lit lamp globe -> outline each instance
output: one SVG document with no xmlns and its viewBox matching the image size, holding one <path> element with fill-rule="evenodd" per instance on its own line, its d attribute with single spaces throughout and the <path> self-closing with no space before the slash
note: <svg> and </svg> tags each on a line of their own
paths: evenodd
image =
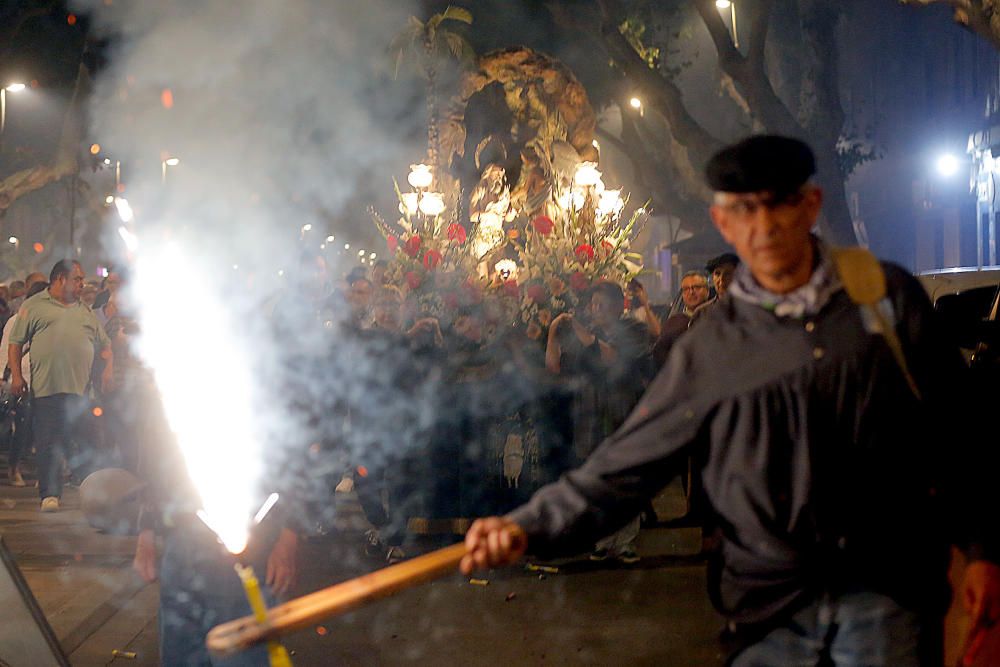
<svg viewBox="0 0 1000 667">
<path fill-rule="evenodd" d="M 408 182 L 412 187 L 420 189 L 427 188 L 431 185 L 433 177 L 431 167 L 425 164 L 415 164 L 411 166 L 411 171 L 407 178 Z"/>
<path fill-rule="evenodd" d="M 602 173 L 596 167 L 598 166 L 593 162 L 583 162 L 577 168 L 574 178 L 574 182 L 577 186 L 584 187 L 592 187 L 598 184 L 601 180 Z"/>
<path fill-rule="evenodd" d="M 624 202 L 621 198 L 621 189 L 614 190 L 606 190 L 601 193 L 598 206 L 598 210 L 602 215 L 609 216 L 614 216 L 620 213 L 624 206 Z"/>
<path fill-rule="evenodd" d="M 401 198 L 400 213 L 411 215 L 415 214 L 418 209 L 418 194 L 413 192 L 409 193 L 402 193 Z"/>
<path fill-rule="evenodd" d="M 443 194 L 439 193 L 424 193 L 420 199 L 419 206 L 420 211 L 424 214 L 431 217 L 439 215 L 445 210 L 445 204 L 443 200 Z"/>
</svg>

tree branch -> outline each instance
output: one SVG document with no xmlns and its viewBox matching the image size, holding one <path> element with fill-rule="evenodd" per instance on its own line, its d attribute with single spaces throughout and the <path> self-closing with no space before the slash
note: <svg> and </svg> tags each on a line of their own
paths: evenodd
<svg viewBox="0 0 1000 667">
<path fill-rule="evenodd" d="M 752 68 L 762 73 L 765 73 L 765 48 L 767 40 L 771 13 L 773 9 L 774 0 L 759 0 L 758 7 L 751 17 L 749 36 L 749 44 L 747 60 Z"/>
<path fill-rule="evenodd" d="M 735 47 L 732 35 L 725 24 L 719 11 L 715 4 L 715 0 L 696 0 L 695 5 L 715 46 L 720 64 L 726 63 L 732 66 L 744 64 L 746 60 L 740 51 Z"/>
<path fill-rule="evenodd" d="M 836 145 L 843 127 L 845 116 L 840 97 L 839 84 L 839 71 L 837 58 L 828 55 L 836 52 L 836 36 L 835 32 L 839 11 L 835 6 L 814 3 L 803 19 L 803 29 L 815 52 L 813 79 L 815 102 L 812 119 L 807 121 L 808 129 L 811 135 L 824 144 Z"/>
<path fill-rule="evenodd" d="M 737 59 L 731 55 L 734 48 L 713 0 L 693 0 L 698 12 L 716 44 L 720 67 L 725 74 L 731 77 L 760 124 L 770 132 L 795 136 L 804 136 L 804 130 L 787 107 L 777 95 L 764 69 L 762 59 L 758 66 L 752 66 L 741 54 Z M 750 19 L 758 38 L 766 37 L 765 23 L 769 21 L 772 7 L 772 2 L 762 2 L 750 6 Z M 727 34 L 724 40 L 717 35 L 720 28 Z M 762 44 L 754 48 L 763 50 Z"/>
<path fill-rule="evenodd" d="M 695 163 L 703 162 L 722 147 L 722 142 L 700 125 L 688 111 L 679 88 L 650 67 L 634 49 L 618 28 L 619 4 L 614 0 L 597 0 L 601 13 L 600 35 L 602 44 L 608 55 L 623 72 L 630 82 L 636 85 L 644 100 L 645 105 L 661 114 L 666 120 L 675 139 L 687 148 Z"/>
</svg>

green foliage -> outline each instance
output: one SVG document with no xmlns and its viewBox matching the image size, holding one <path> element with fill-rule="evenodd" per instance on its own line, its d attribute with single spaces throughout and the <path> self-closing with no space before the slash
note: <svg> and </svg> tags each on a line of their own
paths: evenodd
<svg viewBox="0 0 1000 667">
<path fill-rule="evenodd" d="M 404 29 L 393 38 L 388 48 L 388 53 L 393 64 L 393 77 L 397 78 L 402 67 L 409 63 L 420 77 L 429 78 L 431 72 L 442 61 L 456 61 L 464 65 L 474 61 L 475 53 L 470 43 L 459 33 L 448 28 L 448 21 L 471 25 L 473 21 L 472 13 L 463 8 L 449 6 L 444 12 L 436 14 L 424 22 L 413 16 L 409 18 Z"/>
<path fill-rule="evenodd" d="M 619 25 L 619 30 L 629 43 L 643 59 L 651 69 L 658 70 L 660 63 L 660 48 L 645 45 L 643 39 L 647 31 L 647 23 L 636 16 L 629 16 Z"/>
<path fill-rule="evenodd" d="M 851 137 L 841 137 L 836 147 L 841 174 L 845 180 L 859 167 L 868 162 L 883 158 L 884 151 L 880 148 Z"/>
</svg>

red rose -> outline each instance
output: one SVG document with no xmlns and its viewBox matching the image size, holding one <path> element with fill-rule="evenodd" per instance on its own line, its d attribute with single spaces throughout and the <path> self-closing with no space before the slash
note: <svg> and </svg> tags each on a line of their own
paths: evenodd
<svg viewBox="0 0 1000 667">
<path fill-rule="evenodd" d="M 405 274 L 405 278 L 408 286 L 411 290 L 415 290 L 420 286 L 422 282 L 422 278 L 416 271 L 410 271 Z"/>
<path fill-rule="evenodd" d="M 423 264 L 428 270 L 432 270 L 438 266 L 442 260 L 442 255 L 439 251 L 431 249 L 426 252 L 423 259 Z"/>
<path fill-rule="evenodd" d="M 581 244 L 575 249 L 575 253 L 579 261 L 584 264 L 594 259 L 595 255 L 593 247 L 587 244 Z"/>
<path fill-rule="evenodd" d="M 398 240 L 394 235 L 389 235 L 386 239 L 387 248 L 390 255 L 395 254 L 398 248 Z"/>
<path fill-rule="evenodd" d="M 461 245 L 465 243 L 467 239 L 467 233 L 463 226 L 453 222 L 447 229 L 447 236 L 450 241 L 459 245 Z"/>
<path fill-rule="evenodd" d="M 419 235 L 413 235 L 405 242 L 404 249 L 407 255 L 413 258 L 418 254 L 421 246 L 421 239 Z"/>
<path fill-rule="evenodd" d="M 503 283 L 503 291 L 505 295 L 511 297 L 515 297 L 519 296 L 519 288 L 517 282 L 514 280 L 508 280 Z"/>
<path fill-rule="evenodd" d="M 580 292 L 586 290 L 589 286 L 589 281 L 586 275 L 579 271 L 572 273 L 569 280 L 571 288 L 575 291 Z"/>
<path fill-rule="evenodd" d="M 536 303 L 540 303 L 544 301 L 547 296 L 544 286 L 540 284 L 532 284 L 527 288 L 526 293 L 527 297 Z"/>
<path fill-rule="evenodd" d="M 554 225 L 553 221 L 548 217 L 543 215 L 539 215 L 532 221 L 532 225 L 537 232 L 543 235 L 547 235 L 552 232 Z"/>
</svg>

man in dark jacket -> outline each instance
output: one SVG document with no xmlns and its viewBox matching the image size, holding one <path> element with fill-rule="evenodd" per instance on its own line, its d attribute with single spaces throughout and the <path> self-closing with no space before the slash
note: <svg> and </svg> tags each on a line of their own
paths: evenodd
<svg viewBox="0 0 1000 667">
<path fill-rule="evenodd" d="M 722 538 L 721 561 L 710 572 L 710 596 L 745 640 L 732 665 L 834 664 L 839 665 L 941 665 L 941 618 L 948 604 L 947 570 L 950 543 L 966 542 L 973 560 L 962 597 L 973 611 L 974 623 L 994 621 L 1000 608 L 1000 569 L 984 558 L 997 559 L 995 530 L 986 519 L 989 503 L 964 497 L 982 488 L 971 453 L 955 451 L 968 439 L 942 431 L 942 418 L 961 387 L 963 368 L 956 350 L 947 344 L 921 286 L 901 268 L 882 263 L 888 293 L 874 319 L 845 293 L 831 249 L 810 234 L 820 212 L 822 192 L 808 181 L 816 170 L 812 152 L 802 141 L 759 135 L 721 151 L 707 165 L 708 182 L 716 193 L 711 213 L 715 225 L 743 259 L 727 297 L 700 322 L 698 335 L 684 337 L 627 421 L 578 469 L 539 491 L 528 504 L 506 516 L 480 520 L 469 529 L 463 571 L 515 561 L 529 546 L 534 554 L 571 551 L 628 520 L 664 483 L 680 456 L 693 455 Z"/>
</svg>

